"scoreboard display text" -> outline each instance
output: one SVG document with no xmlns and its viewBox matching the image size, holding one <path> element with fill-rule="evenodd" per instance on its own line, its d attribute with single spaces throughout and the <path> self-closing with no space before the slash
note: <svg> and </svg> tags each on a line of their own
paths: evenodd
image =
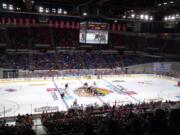
<svg viewBox="0 0 180 135">
<path fill-rule="evenodd" d="M 92 30 L 108 30 L 108 24 L 106 23 L 102 23 L 92 22 L 88 22 L 87 25 L 87 29 Z"/>
</svg>

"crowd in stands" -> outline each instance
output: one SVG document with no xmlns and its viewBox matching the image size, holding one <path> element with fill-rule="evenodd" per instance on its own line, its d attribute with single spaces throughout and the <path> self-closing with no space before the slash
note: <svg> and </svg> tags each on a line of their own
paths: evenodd
<svg viewBox="0 0 180 135">
<path fill-rule="evenodd" d="M 6 43 L 5 34 L 5 33 L 4 29 L 0 28 L 0 44 L 2 44 Z"/>
<path fill-rule="evenodd" d="M 32 61 L 33 65 L 33 69 L 38 70 L 44 69 L 45 70 L 51 70 L 55 67 L 55 63 L 56 59 L 55 54 L 51 53 L 46 53 L 44 54 L 34 54 L 33 57 Z"/>
<path fill-rule="evenodd" d="M 180 102 L 165 101 L 167 102 L 155 102 L 145 103 L 145 102 L 137 104 L 131 104 L 121 105 L 115 102 L 113 106 L 106 104 L 102 106 L 97 105 L 97 104 L 84 107 L 82 105 L 78 106 L 78 100 L 77 103 L 66 111 L 50 112 L 52 113 L 43 112 L 41 115 L 41 121 L 48 135 L 179 135 L 180 131 Z M 15 126 L 6 124 L 6 121 L 2 121 L 0 124 L 0 135 L 35 135 L 33 128 L 32 130 L 33 123 L 34 125 L 32 115 L 27 114 L 25 115 L 18 115 L 16 118 L 16 122 Z"/>
<path fill-rule="evenodd" d="M 123 55 L 117 54 L 107 54 L 109 55 L 105 54 L 107 55 L 103 54 L 103 58 L 105 58 L 110 68 L 118 67 L 122 67 L 124 62 L 123 61 Z"/>
<path fill-rule="evenodd" d="M 8 28 L 8 32 L 11 46 L 11 49 L 28 49 L 28 39 L 29 37 L 28 32 L 28 28 L 17 28 L 19 29 L 12 28 Z"/>
<path fill-rule="evenodd" d="M 28 69 L 31 62 L 31 65 L 32 63 L 34 69 L 37 70 L 45 70 L 62 69 L 60 70 L 69 69 L 102 69 L 107 68 L 114 69 L 112 68 L 122 67 L 123 63 L 123 59 L 121 55 L 117 54 L 112 54 L 92 53 L 84 53 L 79 52 L 75 53 L 58 53 L 57 55 L 54 53 L 42 53 L 32 54 L 32 61 L 30 61 L 29 56 L 28 54 L 1 54 L 0 59 L 1 61 L 0 66 L 4 68 L 24 69 Z M 132 60 L 131 61 L 131 57 L 130 57 L 126 59 L 125 58 L 126 66 L 131 64 Z M 132 64 L 136 64 L 134 63 L 139 61 L 136 61 Z M 134 56 L 133 59 L 134 61 Z"/>
<path fill-rule="evenodd" d="M 35 133 L 33 129 L 32 128 L 33 124 L 32 115 L 27 114 L 25 115 L 19 115 L 16 117 L 16 121 L 15 125 L 10 125 L 6 124 L 6 121 L 2 121 L 2 122 L 0 126 L 0 135 L 35 135 Z"/>
<path fill-rule="evenodd" d="M 87 68 L 83 66 L 84 62 L 83 61 L 83 54 L 81 53 L 73 53 L 67 54 L 69 53 L 64 54 L 62 53 L 58 53 L 57 58 L 57 63 L 59 68 L 62 69 L 78 69 Z"/>
<path fill-rule="evenodd" d="M 43 44 L 47 45 L 45 44 L 51 45 L 51 38 L 50 34 L 51 36 L 50 32 L 50 28 L 46 27 L 45 28 L 43 27 L 34 27 L 36 28 L 31 28 L 31 33 L 33 38 L 34 44 Z"/>
<path fill-rule="evenodd" d="M 41 117 L 42 122 L 49 135 L 58 135 L 62 134 L 73 135 L 178 135 L 180 132 L 180 109 L 176 105 L 180 103 L 172 102 L 167 102 L 163 103 L 159 102 L 153 102 L 149 103 L 133 104 L 124 105 L 124 106 L 120 105 L 116 105 L 116 104 L 112 107 L 106 104 L 103 106 L 90 106 L 86 108 L 82 108 L 82 107 L 70 109 L 66 112 L 43 113 Z M 171 108 L 175 106 L 177 108 Z"/>
<path fill-rule="evenodd" d="M 120 35 L 116 33 L 112 33 L 110 34 L 109 35 L 109 41 L 111 44 L 112 45 L 115 47 L 122 47 L 122 48 L 126 46 L 126 37 L 124 35 Z"/>
<path fill-rule="evenodd" d="M 1 28 L 0 29 L 0 43 L 8 43 L 8 49 L 34 49 L 38 46 L 45 46 L 49 48 L 50 49 L 54 49 L 54 46 L 59 47 L 78 47 L 79 43 L 79 31 L 70 29 L 69 30 L 65 29 L 61 29 L 45 27 L 9 27 L 5 29 Z M 7 35 L 7 39 L 6 37 Z"/>
<path fill-rule="evenodd" d="M 29 65 L 28 55 L 26 54 L 16 54 L 10 53 L 12 54 L 0 54 L 0 62 L 1 60 L 0 66 L 1 68 L 14 69 L 28 69 Z"/>
<path fill-rule="evenodd" d="M 77 47 L 79 43 L 79 31 L 77 30 L 72 30 L 60 29 L 62 30 L 57 29 L 53 29 L 54 39 L 55 43 L 57 47 L 66 47 L 64 48 L 69 47 Z"/>
<path fill-rule="evenodd" d="M 112 69 L 119 68 L 123 66 L 129 66 L 139 64 L 147 63 L 156 62 L 160 61 L 159 58 L 146 57 L 137 55 L 123 55 L 116 53 L 109 54 L 105 54 L 100 52 L 93 52 L 89 53 L 78 51 L 76 52 L 60 52 L 56 54 L 57 53 L 42 53 L 26 54 L 20 53 L 16 54 L 12 53 L 1 54 L 0 56 L 1 64 L 0 62 L 0 67 L 4 68 L 15 69 L 20 69 L 47 70 L 53 70 L 58 69 L 62 70 L 71 69 Z"/>
</svg>

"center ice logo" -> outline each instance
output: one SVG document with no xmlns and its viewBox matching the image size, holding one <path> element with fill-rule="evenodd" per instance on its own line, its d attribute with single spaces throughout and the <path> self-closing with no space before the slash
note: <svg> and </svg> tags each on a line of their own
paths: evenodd
<svg viewBox="0 0 180 135">
<path fill-rule="evenodd" d="M 76 90 L 75 89 L 75 94 L 79 95 L 77 96 L 86 97 L 101 96 L 105 96 L 111 93 L 112 93 L 112 91 L 107 89 L 90 86 L 91 87 L 82 86 L 84 87 L 81 87 Z"/>
</svg>

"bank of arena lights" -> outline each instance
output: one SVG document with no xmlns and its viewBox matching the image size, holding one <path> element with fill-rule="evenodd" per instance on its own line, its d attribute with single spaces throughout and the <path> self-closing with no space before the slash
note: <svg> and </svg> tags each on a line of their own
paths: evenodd
<svg viewBox="0 0 180 135">
<path fill-rule="evenodd" d="M 173 15 L 169 15 L 164 17 L 164 21 L 176 21 L 180 20 L 180 15 L 179 14 L 175 14 Z"/>
<path fill-rule="evenodd" d="M 28 3 L 27 2 L 34 4 L 36 2 L 33 0 L 23 0 L 24 3 Z"/>
<path fill-rule="evenodd" d="M 49 8 L 41 6 L 38 6 L 38 12 L 40 13 L 44 13 L 48 14 L 49 13 L 58 14 L 62 14 L 66 15 L 69 13 L 67 11 L 61 8 Z"/>
<path fill-rule="evenodd" d="M 137 20 L 148 21 L 153 21 L 154 18 L 152 18 L 154 17 L 148 14 L 138 14 L 132 13 L 128 15 L 123 15 L 122 18 L 125 19 Z"/>
<path fill-rule="evenodd" d="M 176 0 L 168 0 L 170 1 L 165 1 L 157 4 L 158 7 L 163 7 L 170 6 L 176 3 L 178 1 Z"/>
<path fill-rule="evenodd" d="M 6 10 L 12 11 L 17 10 L 15 11 L 20 11 L 22 9 L 19 7 L 17 7 L 12 4 L 5 3 L 1 3 L 1 9 Z"/>
<path fill-rule="evenodd" d="M 19 11 L 22 9 L 19 7 L 17 7 L 16 10 Z"/>
<path fill-rule="evenodd" d="M 9 6 L 5 3 L 2 3 L 2 7 L 3 9 L 7 9 L 8 7 Z"/>
</svg>

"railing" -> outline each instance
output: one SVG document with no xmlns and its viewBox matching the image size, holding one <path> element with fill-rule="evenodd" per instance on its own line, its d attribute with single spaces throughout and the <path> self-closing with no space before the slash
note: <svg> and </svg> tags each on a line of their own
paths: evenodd
<svg viewBox="0 0 180 135">
<path fill-rule="evenodd" d="M 98 75 L 119 75 L 123 73 L 122 69 L 70 69 L 68 70 L 41 70 L 29 71 L 19 70 L 19 76 L 20 78 L 24 77 L 22 78 L 41 77 L 64 77 L 81 76 Z"/>
</svg>

